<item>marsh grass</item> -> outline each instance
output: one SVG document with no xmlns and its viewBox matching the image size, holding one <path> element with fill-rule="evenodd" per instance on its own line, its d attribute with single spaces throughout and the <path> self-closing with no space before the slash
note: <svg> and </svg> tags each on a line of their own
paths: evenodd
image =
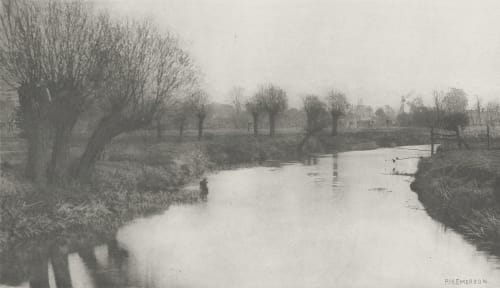
<svg viewBox="0 0 500 288">
<path fill-rule="evenodd" d="M 92 184 L 88 186 L 71 183 L 60 186 L 37 187 L 15 183 L 17 178 L 10 175 L 1 175 L 0 196 L 0 243 L 30 241 L 40 239 L 50 239 L 100 231 L 111 232 L 122 223 L 139 216 L 147 215 L 165 209 L 172 203 L 185 201 L 189 202 L 196 201 L 198 197 L 196 192 L 184 192 L 178 188 L 202 174 L 206 169 L 207 162 L 199 151 L 191 151 L 190 154 L 170 162 L 167 166 L 151 166 L 136 162 L 123 161 L 111 163 L 101 163 L 94 176 Z"/>
<path fill-rule="evenodd" d="M 433 217 L 463 234 L 465 238 L 477 244 L 479 248 L 493 252 L 500 256 L 500 198 L 498 194 L 500 181 L 498 168 L 500 163 L 499 153 L 495 151 L 478 150 L 472 151 L 450 151 L 442 150 L 433 157 L 421 160 L 415 180 L 412 184 L 412 189 L 418 193 L 420 201 L 424 204 L 428 213 Z"/>
</svg>

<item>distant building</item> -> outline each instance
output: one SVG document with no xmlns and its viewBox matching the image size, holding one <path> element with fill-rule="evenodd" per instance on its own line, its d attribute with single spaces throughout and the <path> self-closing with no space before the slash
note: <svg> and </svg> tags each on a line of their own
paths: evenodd
<svg viewBox="0 0 500 288">
<path fill-rule="evenodd" d="M 379 117 L 376 116 L 372 108 L 368 105 L 358 104 L 351 109 L 348 113 L 339 119 L 339 127 L 348 129 L 365 128 L 376 128 L 391 127 L 396 125 L 395 119 L 391 119 L 391 116 Z"/>
<path fill-rule="evenodd" d="M 467 110 L 466 113 L 469 119 L 469 125 L 472 126 L 479 126 L 488 124 L 493 125 L 500 125 L 500 110 L 494 111 L 489 111 L 485 109 L 482 109 L 479 114 L 476 108 L 472 110 Z"/>
</svg>

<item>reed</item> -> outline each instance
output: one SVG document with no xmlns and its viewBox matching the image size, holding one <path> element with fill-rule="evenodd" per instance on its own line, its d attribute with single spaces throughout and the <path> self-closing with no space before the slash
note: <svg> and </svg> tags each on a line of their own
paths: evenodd
<svg viewBox="0 0 500 288">
<path fill-rule="evenodd" d="M 412 189 L 418 193 L 419 199 L 425 207 L 429 215 L 460 233 L 468 240 L 476 244 L 481 249 L 488 250 L 500 256 L 500 218 L 499 171 L 500 158 L 497 152 L 493 151 L 479 150 L 466 152 L 462 151 L 451 151 L 441 150 L 435 156 L 421 160 L 415 180 L 412 184 Z"/>
</svg>

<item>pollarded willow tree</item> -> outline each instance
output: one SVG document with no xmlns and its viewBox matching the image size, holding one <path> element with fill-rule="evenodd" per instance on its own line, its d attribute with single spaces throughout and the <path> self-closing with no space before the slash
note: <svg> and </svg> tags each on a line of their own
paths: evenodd
<svg viewBox="0 0 500 288">
<path fill-rule="evenodd" d="M 275 134 L 276 119 L 279 115 L 281 113 L 285 111 L 288 105 L 288 101 L 286 93 L 283 89 L 277 86 L 270 84 L 260 87 L 257 97 L 262 105 L 262 109 L 268 114 L 269 120 L 269 133 L 272 138 Z"/>
<path fill-rule="evenodd" d="M 107 15 L 96 15 L 89 4 L 81 1 L 66 1 L 2 0 L 0 15 L 0 77 L 5 84 L 18 91 L 21 117 L 28 148 L 27 175 L 37 183 L 44 183 L 48 180 L 56 181 L 63 177 L 68 170 L 69 150 L 69 143 L 72 131 L 80 115 L 94 98 L 96 88 L 103 84 L 106 77 L 106 69 L 110 53 L 113 49 L 109 40 L 109 21 Z"/>
<path fill-rule="evenodd" d="M 326 99 L 327 104 L 327 108 L 330 114 L 332 123 L 331 133 L 332 137 L 337 135 L 338 121 L 341 116 L 345 115 L 349 107 L 349 103 L 344 93 L 336 90 L 332 90 L 328 92 Z"/>
<path fill-rule="evenodd" d="M 196 70 L 188 54 L 181 47 L 177 36 L 158 32 L 154 27 L 147 23 L 128 22 L 124 24 L 116 24 L 111 31 L 116 38 L 117 48 L 111 60 L 112 75 L 103 88 L 98 93 L 102 94 L 101 104 L 105 112 L 91 136 L 79 163 L 76 173 L 80 180 L 85 181 L 89 179 L 98 157 L 110 141 L 118 135 L 150 126 L 158 113 L 162 113 L 163 108 L 174 104 L 179 90 L 192 84 L 196 79 Z"/>
<path fill-rule="evenodd" d="M 468 103 L 468 99 L 467 95 L 464 90 L 457 88 L 450 88 L 448 92 L 446 93 L 442 99 L 442 106 L 447 113 L 463 113 L 466 111 Z"/>
<path fill-rule="evenodd" d="M 26 172 L 27 176 L 37 182 L 45 182 L 45 169 L 49 153 L 51 130 L 49 116 L 51 105 L 49 96 L 46 90 L 40 85 L 44 80 L 41 61 L 42 45 L 39 7 L 28 2 L 22 1 L 11 1 L 3 0 L 0 15 L 0 20 L 2 25 L 0 47 L 0 75 L 4 83 L 18 91 L 21 117 L 26 138 L 28 151 L 27 155 Z"/>
<path fill-rule="evenodd" d="M 257 93 L 245 103 L 245 108 L 247 112 L 251 115 L 253 122 L 253 130 L 254 136 L 258 136 L 258 127 L 260 115 L 262 114 L 263 110 L 261 98 L 259 93 Z"/>
<path fill-rule="evenodd" d="M 209 106 L 208 108 L 209 100 L 209 96 L 204 90 L 200 89 L 196 89 L 190 93 L 187 100 L 192 112 L 195 116 L 197 121 L 198 140 L 202 140 L 204 126 L 204 122 L 209 112 Z"/>
<path fill-rule="evenodd" d="M 319 132 L 325 128 L 327 123 L 326 118 L 327 114 L 326 109 L 326 104 L 320 100 L 319 96 L 313 95 L 307 95 L 303 101 L 303 107 L 307 117 L 306 132 L 307 135 L 313 135 Z"/>
<path fill-rule="evenodd" d="M 182 141 L 183 136 L 190 117 L 191 111 L 191 107 L 189 102 L 187 98 L 179 99 L 170 107 L 171 109 L 167 113 L 168 117 L 172 122 L 178 130 L 179 134 L 179 139 Z"/>
<path fill-rule="evenodd" d="M 161 34 L 148 24 L 129 23 L 123 24 L 111 21 L 106 13 L 96 13 L 88 2 L 56 0 L 41 1 L 29 0 L 1 0 L 0 21 L 0 77 L 2 84 L 17 89 L 24 132 L 27 139 L 28 148 L 26 169 L 27 175 L 37 183 L 44 184 L 47 180 L 55 182 L 69 177 L 69 145 L 74 126 L 84 111 L 100 106 L 104 116 L 90 138 L 85 151 L 79 161 L 76 174 L 82 179 L 88 178 L 98 156 L 111 139 L 122 133 L 142 128 L 150 124 L 160 109 L 169 103 L 178 88 L 194 81 L 196 74 L 189 56 L 180 47 L 178 38 L 169 34 Z"/>
</svg>

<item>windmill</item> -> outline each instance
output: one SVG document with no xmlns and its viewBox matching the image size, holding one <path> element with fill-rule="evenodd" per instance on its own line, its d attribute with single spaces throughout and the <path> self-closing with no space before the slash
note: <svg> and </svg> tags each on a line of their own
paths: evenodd
<svg viewBox="0 0 500 288">
<path fill-rule="evenodd" d="M 407 100 L 408 95 L 403 95 L 402 94 L 401 99 L 400 114 L 404 114 L 405 112 L 405 104 Z"/>
<path fill-rule="evenodd" d="M 400 114 L 406 113 L 405 112 L 405 105 L 410 99 L 414 93 L 414 91 L 411 91 L 406 94 L 401 96 L 401 101 Z"/>
</svg>

